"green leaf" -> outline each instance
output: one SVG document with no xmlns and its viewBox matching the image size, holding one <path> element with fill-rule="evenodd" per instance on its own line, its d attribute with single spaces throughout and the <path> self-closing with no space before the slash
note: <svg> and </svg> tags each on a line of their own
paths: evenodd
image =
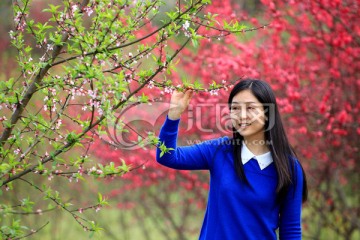
<svg viewBox="0 0 360 240">
<path fill-rule="evenodd" d="M 58 8 L 61 6 L 55 6 L 52 4 L 47 5 L 51 8 L 50 9 L 46 8 L 48 9 L 43 9 L 42 12 L 49 12 L 54 14 L 58 12 Z"/>
<path fill-rule="evenodd" d="M 6 163 L 2 163 L 0 166 L 0 172 L 2 173 L 6 173 L 11 170 L 12 167 L 8 164 Z"/>
<path fill-rule="evenodd" d="M 27 53 L 31 52 L 32 48 L 33 47 L 28 46 L 27 45 L 25 49 L 24 49 L 26 53 Z"/>
<path fill-rule="evenodd" d="M 159 147 L 161 151 L 160 156 L 161 157 L 166 153 L 171 152 L 169 151 L 174 150 L 174 148 L 167 148 L 165 144 L 166 143 L 162 143 Z"/>
<path fill-rule="evenodd" d="M 143 93 L 142 96 L 139 97 L 139 102 L 144 103 L 148 103 L 149 99 L 150 98 Z"/>
<path fill-rule="evenodd" d="M 98 196 L 98 203 L 101 203 L 103 199 L 103 197 L 101 193 L 99 191 Z"/>
<path fill-rule="evenodd" d="M 194 47 L 197 48 L 199 45 L 198 41 L 196 39 L 192 38 L 191 40 Z"/>
</svg>

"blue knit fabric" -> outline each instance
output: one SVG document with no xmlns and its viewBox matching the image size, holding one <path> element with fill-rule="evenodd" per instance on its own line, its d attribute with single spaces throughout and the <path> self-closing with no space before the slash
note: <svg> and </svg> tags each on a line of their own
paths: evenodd
<svg viewBox="0 0 360 240">
<path fill-rule="evenodd" d="M 277 239 L 276 231 L 279 227 L 279 239 L 301 239 L 301 215 L 303 179 L 301 168 L 297 160 L 295 166 L 294 183 L 290 188 L 281 204 L 276 199 L 277 173 L 273 162 L 261 171 L 256 160 L 252 159 L 243 166 L 249 185 L 242 182 L 237 175 L 234 167 L 233 148 L 227 136 L 190 146 L 176 147 L 179 120 L 171 120 L 167 118 L 160 132 L 160 139 L 167 147 L 176 149 L 160 157 L 160 149 L 157 150 L 157 161 L 161 164 L 171 168 L 185 170 L 210 170 L 210 187 L 206 212 L 199 239 L 204 240 L 230 240 L 239 239 L 250 240 Z"/>
</svg>

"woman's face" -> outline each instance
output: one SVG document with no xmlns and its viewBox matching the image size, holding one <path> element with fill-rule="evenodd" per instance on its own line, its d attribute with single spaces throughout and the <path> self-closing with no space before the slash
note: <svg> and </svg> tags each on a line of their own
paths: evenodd
<svg viewBox="0 0 360 240">
<path fill-rule="evenodd" d="M 259 140 L 264 140 L 264 134 L 265 124 L 266 118 L 263 105 L 258 100 L 251 92 L 250 90 L 243 90 L 234 96 L 230 109 L 230 115 L 232 123 L 237 132 L 246 139 Z"/>
</svg>

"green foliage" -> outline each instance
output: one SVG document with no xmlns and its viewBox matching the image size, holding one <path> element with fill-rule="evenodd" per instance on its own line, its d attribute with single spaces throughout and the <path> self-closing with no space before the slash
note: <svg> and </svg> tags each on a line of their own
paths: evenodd
<svg viewBox="0 0 360 240">
<path fill-rule="evenodd" d="M 17 51 L 18 74 L 0 83 L 0 104 L 4 107 L 0 122 L 3 130 L 0 140 L 0 181 L 2 200 L 0 211 L 2 216 L 0 238 L 20 238 L 38 231 L 29 232 L 28 224 L 24 223 L 19 215 L 14 215 L 15 210 L 23 214 L 37 214 L 35 208 L 45 203 L 52 206 L 41 207 L 50 211 L 55 208 L 65 210 L 85 231 L 96 232 L 102 230 L 98 224 L 78 215 L 74 209 L 69 209 L 75 205 L 65 200 L 60 186 L 50 184 L 53 178 L 61 178 L 76 182 L 80 180 L 88 182 L 89 178 L 100 179 L 122 176 L 130 171 L 131 167 L 123 159 L 119 166 L 112 162 L 103 165 L 96 162 L 89 155 L 91 145 L 97 137 L 103 136 L 111 122 L 115 121 L 115 112 L 121 110 L 131 103 L 150 103 L 153 97 L 141 91 L 151 84 L 159 88 L 176 89 L 173 82 L 166 77 L 176 70 L 176 56 L 191 41 L 195 48 L 204 37 L 198 33 L 199 26 L 214 27 L 216 14 L 206 14 L 206 22 L 195 22 L 195 18 L 210 1 L 206 0 L 188 1 L 181 1 L 181 8 L 173 7 L 163 15 L 159 9 L 170 3 L 156 0 L 138 1 L 114 0 L 91 1 L 85 0 L 80 3 L 73 1 L 60 1 L 58 5 L 50 4 L 42 10 L 43 18 L 50 17 L 39 22 L 32 12 L 37 11 L 35 2 L 28 0 L 16 1 L 12 6 L 14 15 L 14 29 L 10 30 L 11 47 Z M 149 144 L 159 147 L 162 155 L 172 150 L 159 141 L 152 131 L 145 137 L 139 135 L 135 144 L 144 147 Z M 28 186 L 30 194 L 25 196 L 23 192 L 18 193 L 21 200 L 17 206 L 10 204 L 19 182 Z M 96 209 L 108 203 L 100 192 L 93 206 L 77 209 L 78 213 L 90 209 Z M 205 90 L 200 82 L 190 83 L 185 81 L 182 89 L 191 87 L 200 91 Z M 231 23 L 219 31 L 236 32 L 241 28 L 237 23 Z M 183 40 L 177 50 L 168 47 L 168 42 L 177 40 L 180 34 Z M 41 195 L 42 203 L 34 197 L 34 192 Z M 119 122 L 118 129 L 123 133 L 127 131 Z M 33 180 L 34 176 L 42 180 Z M 214 84 L 213 88 L 221 86 Z"/>
<path fill-rule="evenodd" d="M 172 148 L 167 148 L 165 144 L 166 143 L 161 143 L 159 147 L 160 151 L 161 149 L 160 157 L 162 157 L 165 153 L 169 153 L 171 150 L 175 150 Z"/>
<path fill-rule="evenodd" d="M 6 237 L 8 239 L 14 238 L 22 235 L 25 231 L 26 230 L 28 230 L 28 228 L 24 226 L 21 225 L 20 220 L 13 220 L 11 224 L 12 225 L 6 226 L 7 225 L 1 226 L 1 236 L 0 234 L 1 239 Z"/>
<path fill-rule="evenodd" d="M 231 21 L 229 24 L 228 22 L 224 20 L 223 24 L 224 28 L 225 29 L 232 32 L 241 33 L 247 28 L 247 26 L 236 21 Z"/>
</svg>

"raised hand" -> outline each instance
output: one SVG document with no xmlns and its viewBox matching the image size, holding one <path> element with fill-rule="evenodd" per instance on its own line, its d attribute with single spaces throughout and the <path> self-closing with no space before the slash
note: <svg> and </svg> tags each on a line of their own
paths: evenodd
<svg viewBox="0 0 360 240">
<path fill-rule="evenodd" d="M 172 120 L 175 120 L 180 119 L 182 113 L 185 111 L 189 104 L 193 94 L 193 90 L 192 89 L 188 89 L 184 91 L 186 92 L 179 92 L 175 90 L 172 95 L 171 97 L 169 113 L 168 114 L 168 118 Z"/>
</svg>

